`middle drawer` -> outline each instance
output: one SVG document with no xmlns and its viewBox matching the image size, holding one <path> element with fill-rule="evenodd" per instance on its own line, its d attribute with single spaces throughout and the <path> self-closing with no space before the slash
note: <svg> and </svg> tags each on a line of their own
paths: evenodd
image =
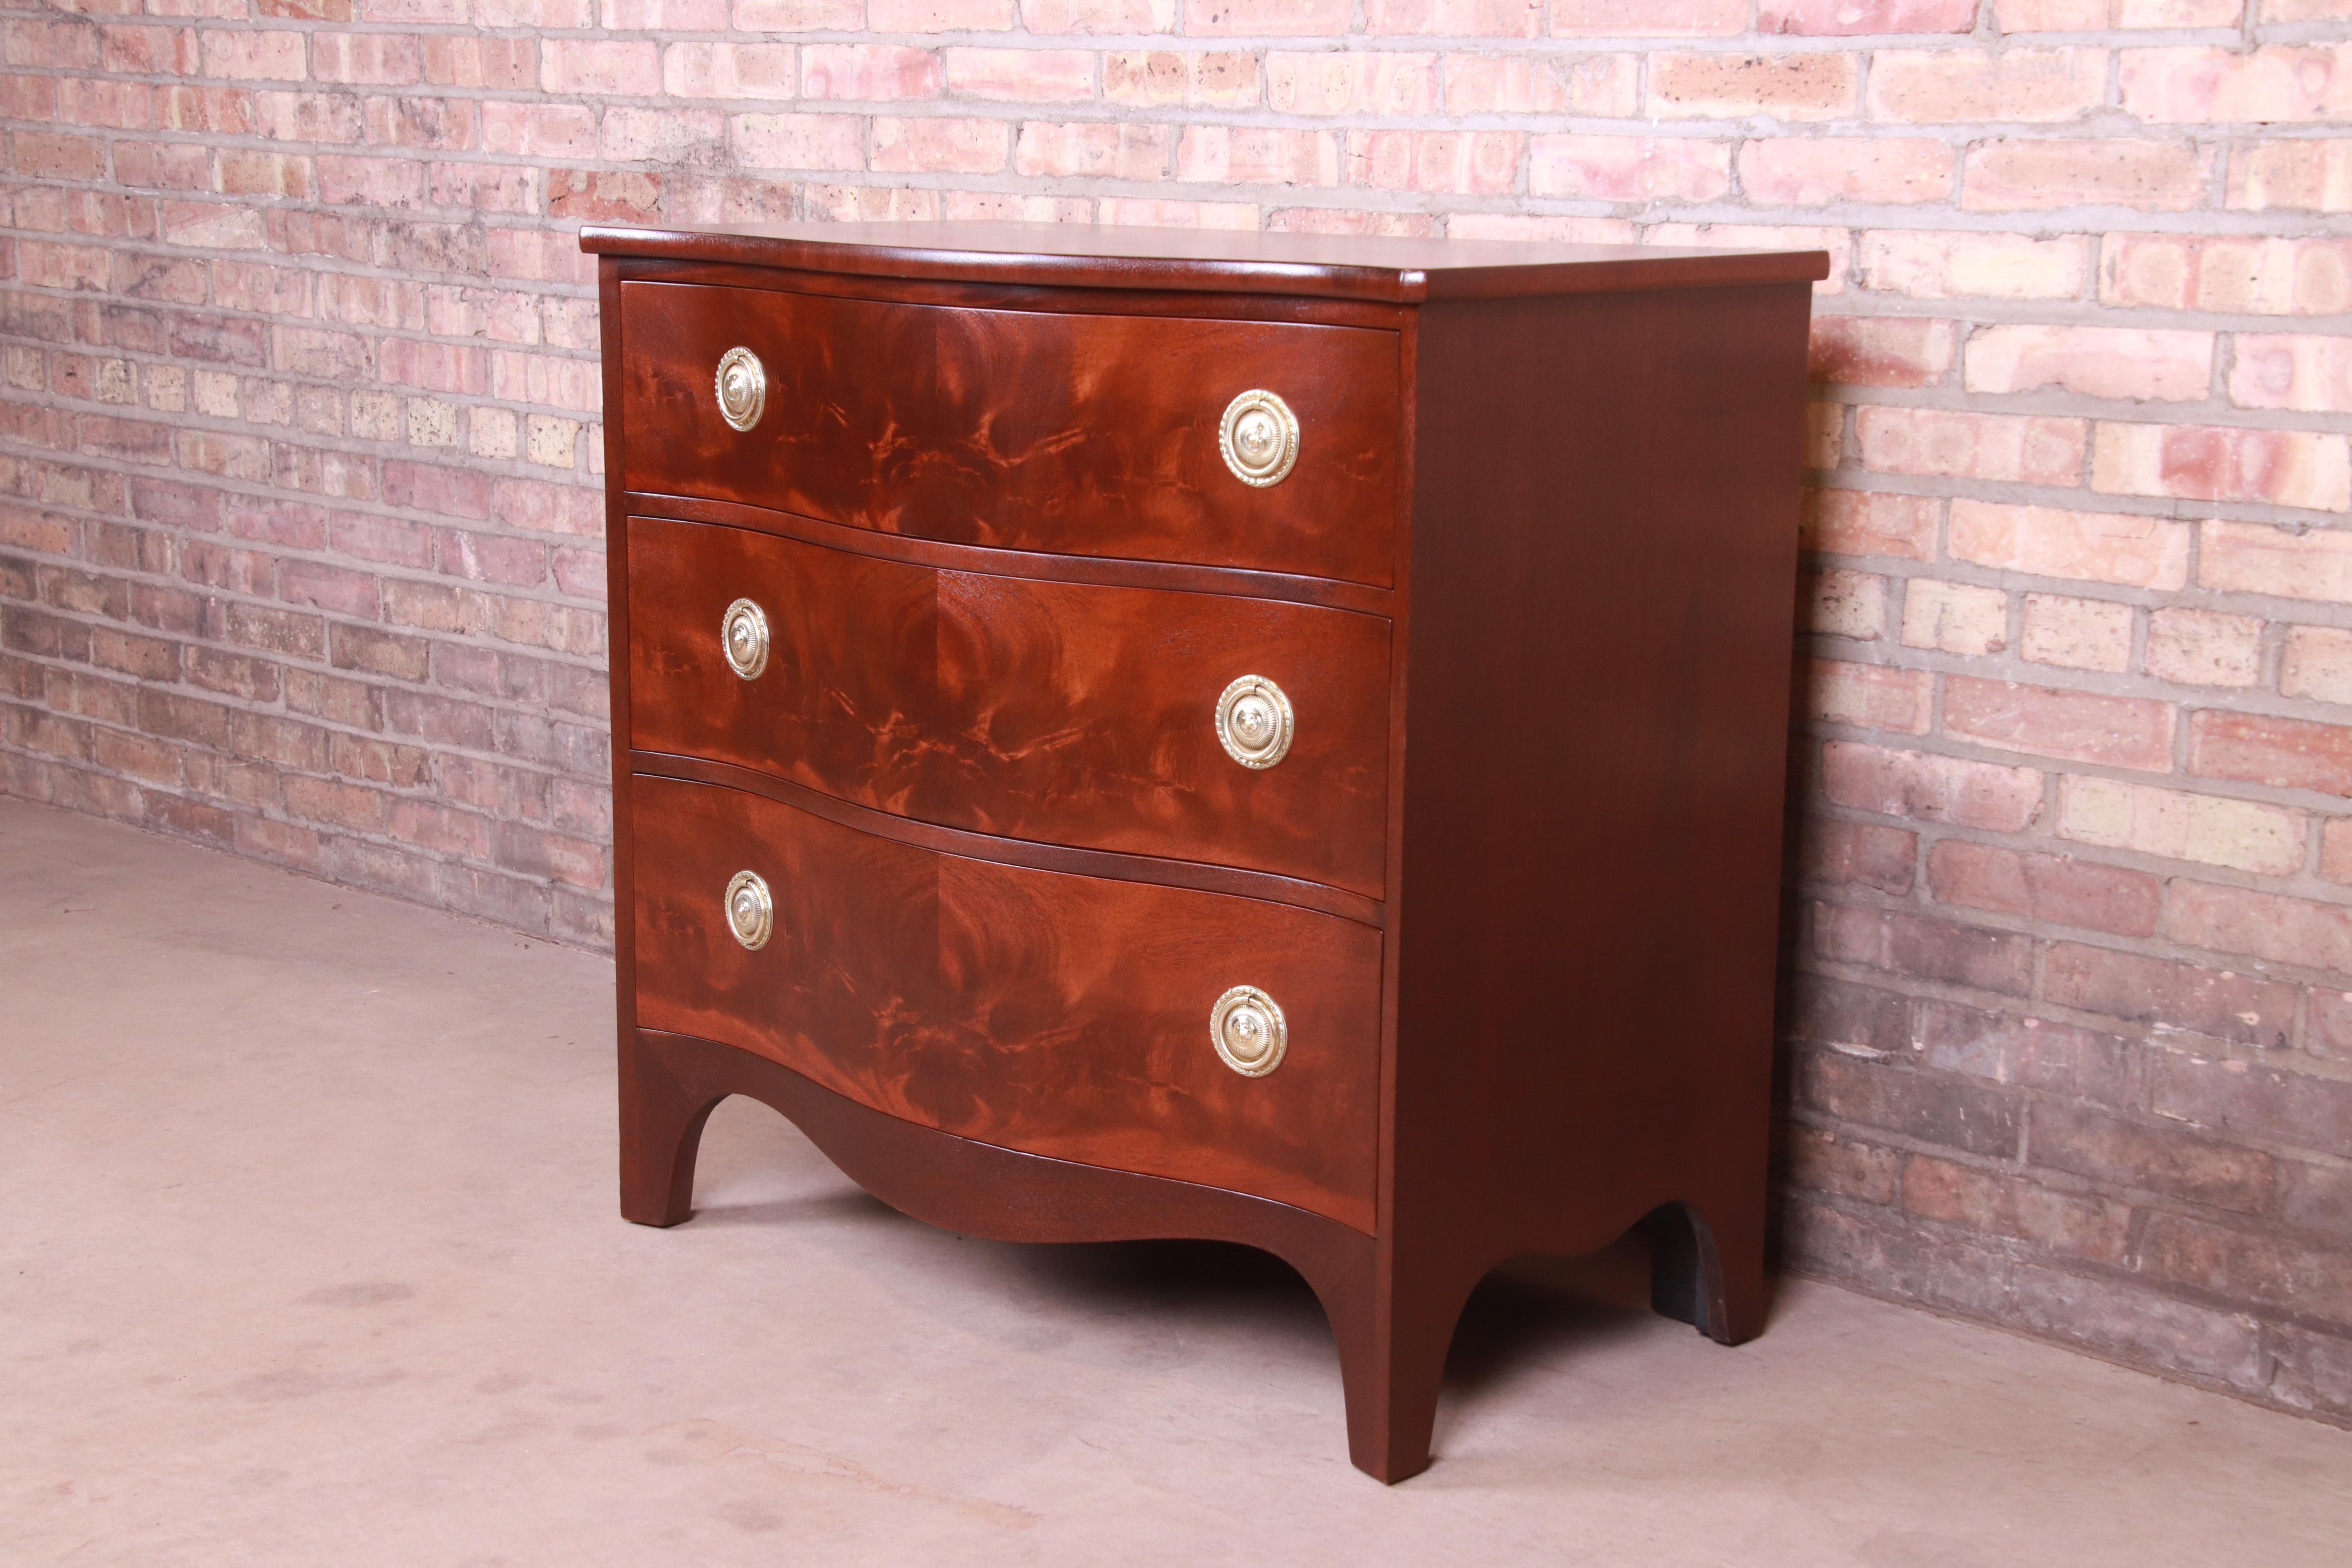
<svg viewBox="0 0 2352 1568">
<path fill-rule="evenodd" d="M 1042 581 L 940 570 L 724 526 L 633 517 L 628 534 L 631 746 L 755 768 L 855 803 L 915 819 L 1010 837 L 1266 870 L 1382 897 L 1391 623 L 1382 616 L 1281 601 Z M 1250 766 L 1233 753 L 1265 761 L 1251 721 L 1282 727 L 1288 746 L 1271 765 Z"/>
</svg>

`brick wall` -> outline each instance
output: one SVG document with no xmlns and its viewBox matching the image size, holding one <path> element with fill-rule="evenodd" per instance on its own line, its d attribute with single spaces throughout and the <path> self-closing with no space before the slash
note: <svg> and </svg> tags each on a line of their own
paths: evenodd
<svg viewBox="0 0 2352 1568">
<path fill-rule="evenodd" d="M 1829 248 L 1835 271 L 1820 291 L 1800 847 L 1792 874 L 1789 1249 L 1800 1267 L 2291 1406 L 2352 1417 L 2352 145 L 2348 0 L 153 0 L 1 1 L 6 183 L 0 289 L 0 787 L 582 942 L 609 938 L 595 320 L 578 220 L 981 216 Z"/>
</svg>

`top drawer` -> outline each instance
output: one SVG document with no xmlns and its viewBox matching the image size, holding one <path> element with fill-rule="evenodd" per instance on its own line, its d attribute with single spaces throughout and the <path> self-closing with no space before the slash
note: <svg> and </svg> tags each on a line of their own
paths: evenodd
<svg viewBox="0 0 2352 1568">
<path fill-rule="evenodd" d="M 738 501 L 888 532 L 1025 551 L 1191 563 L 1391 584 L 1400 439 L 1399 334 L 1386 330 L 1308 324 L 992 310 L 901 303 L 707 285 L 630 281 L 621 285 L 625 485 L 629 490 Z M 1296 417 L 1297 457 L 1286 476 L 1260 486 L 1237 478 L 1219 447 L 1223 416 L 1241 393 L 1274 392 Z M 714 386 L 721 359 L 739 346 L 756 357 L 764 388 L 756 423 L 740 431 L 724 416 Z"/>
</svg>

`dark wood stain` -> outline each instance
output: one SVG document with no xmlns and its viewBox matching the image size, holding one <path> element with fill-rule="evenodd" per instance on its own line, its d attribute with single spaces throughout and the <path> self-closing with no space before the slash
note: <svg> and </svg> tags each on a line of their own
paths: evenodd
<svg viewBox="0 0 2352 1568">
<path fill-rule="evenodd" d="M 642 704 L 635 746 L 765 770 L 847 800 L 916 818 L 1007 837 L 1240 866 L 1326 882 L 1375 898 L 1381 894 L 1390 673 L 1386 619 L 1284 602 L 1071 584 L 932 569 L 731 529 L 635 518 L 629 536 L 631 683 Z M 1225 754 L 1214 731 L 1216 699 L 1232 679 L 1257 673 L 1282 685 L 1300 717 L 1292 752 L 1273 769 L 1250 770 Z M 765 670 L 747 681 L 728 666 L 718 632 L 729 604 L 747 595 L 763 608 L 772 646 Z"/>
<path fill-rule="evenodd" d="M 640 350 L 624 365 L 623 396 L 634 422 L 661 426 L 667 438 L 628 448 L 620 470 L 629 489 L 742 500 L 889 532 L 1013 549 L 1230 565 L 1384 584 L 1396 509 L 1397 342 L 1394 332 L 1286 323 L 996 311 L 671 283 L 624 282 L 621 312 Z M 1273 390 L 1290 401 L 1302 427 L 1298 467 L 1280 486 L 1256 489 L 1231 475 L 1218 452 L 1218 424 L 1230 399 L 1253 387 Z M 719 416 L 711 384 L 717 361 L 736 345 L 751 349 L 767 371 L 767 409 L 752 431 L 736 432 Z"/>
<path fill-rule="evenodd" d="M 1290 1259 L 1324 1300 L 1339 1349 L 1353 1462 L 1391 1482 L 1426 1466 L 1441 1370 L 1460 1307 L 1486 1271 L 1516 1253 L 1588 1253 L 1639 1225 L 1654 1241 L 1656 1309 L 1734 1344 L 1761 1329 L 1771 996 L 1809 294 L 1823 255 L 1723 256 L 947 226 L 732 233 L 600 229 L 611 419 L 621 837 L 623 1212 L 651 1225 L 685 1218 L 701 1118 L 726 1093 L 753 1094 L 792 1116 L 869 1190 L 935 1223 L 1018 1240 L 1188 1235 L 1248 1241 Z M 1225 777 L 1204 710 L 1244 651 L 1299 700 L 1301 749 L 1267 775 Z M 1250 492 L 1216 458 L 1215 416 L 1249 384 L 1289 397 L 1308 432 L 1297 476 Z M 1292 1058 L 1264 1080 L 1232 1074 L 1209 1047 L 1207 1008 L 1232 984 L 1264 985 L 1291 1019 Z M 739 592 L 768 606 L 785 681 L 747 689 L 718 663 L 718 614 Z M 739 441 L 711 408 L 711 367 L 739 341 L 770 361 L 768 421 Z M 747 866 L 776 892 L 779 936 L 747 954 L 723 931 L 720 892 Z"/>
<path fill-rule="evenodd" d="M 1075 877 L 952 857 L 859 832 L 739 791 L 640 777 L 635 933 L 640 1023 L 753 1049 L 864 1105 L 968 1138 L 1075 1161 L 1201 1182 L 1294 1204 L 1370 1231 L 1375 1165 L 1381 933 L 1358 923 L 1278 905 L 1150 884 Z M 1287 1057 L 1273 1074 L 1247 1079 L 1224 1065 L 1210 1043 L 1209 1012 L 1227 988 L 1257 984 L 1283 1005 L 1291 1032 Z M 744 951 L 726 928 L 721 898 L 731 876 L 748 868 L 766 879 L 775 902 L 775 935 L 759 951 Z"/>
</svg>

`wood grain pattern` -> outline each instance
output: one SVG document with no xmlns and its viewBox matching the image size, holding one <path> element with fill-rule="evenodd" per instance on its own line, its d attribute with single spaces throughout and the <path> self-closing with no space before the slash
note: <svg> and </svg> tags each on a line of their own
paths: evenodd
<svg viewBox="0 0 2352 1568">
<path fill-rule="evenodd" d="M 623 402 L 631 423 L 665 433 L 625 449 L 618 470 L 631 490 L 734 500 L 880 531 L 1005 548 L 1247 567 L 1382 584 L 1389 580 L 1398 500 L 1395 469 L 1399 399 L 1396 333 L 1360 328 L 932 307 L 767 290 L 625 280 L 621 287 L 624 329 L 637 347 L 624 365 Z M 1273 389 L 1290 402 L 1302 429 L 1298 466 L 1280 485 L 1255 489 L 1232 476 L 1218 452 L 1217 426 L 1230 399 L 1249 388 Z M 768 374 L 767 411 L 753 431 L 736 432 L 719 416 L 711 383 L 719 357 L 739 344 L 758 354 Z"/>
<path fill-rule="evenodd" d="M 1286 1202 L 1368 1231 L 1373 1226 L 1381 933 L 1357 923 L 1274 904 L 1159 886 L 1080 878 L 962 859 L 857 832 L 768 800 L 713 786 L 638 777 L 631 784 L 637 802 L 636 994 L 640 1024 L 755 1050 L 864 1105 L 965 1137 L 1076 1162 L 1198 1182 Z M 1283 1006 L 1290 1026 L 1289 1055 L 1272 1075 L 1246 1079 L 1222 1064 L 1209 1041 L 1208 1014 L 1226 988 L 1260 985 Z M 759 952 L 745 952 L 726 931 L 720 896 L 739 868 L 762 875 L 775 900 L 775 936 Z"/>
<path fill-rule="evenodd" d="M 1228 230 L 952 221 L 643 227 L 587 224 L 580 239 L 586 251 L 717 264 L 743 264 L 869 278 L 938 279 L 1082 289 L 1168 289 L 1403 302 L 1744 285 L 1826 277 L 1826 254 L 1307 234 Z"/>
<path fill-rule="evenodd" d="M 630 531 L 632 746 L 760 768 L 864 805 L 988 834 L 1263 869 L 1381 896 L 1386 820 L 1388 623 L 1381 617 L 1275 601 L 1082 585 L 931 569 L 726 527 L 633 518 Z M 1245 674 L 1264 675 L 1284 687 L 1300 718 L 1292 752 L 1274 769 L 1248 770 L 1224 753 L 1214 732 L 1215 701 L 1228 681 Z M 748 681 L 727 665 L 718 631 L 729 604 L 747 595 L 763 608 L 772 634 L 767 668 Z"/>
</svg>

